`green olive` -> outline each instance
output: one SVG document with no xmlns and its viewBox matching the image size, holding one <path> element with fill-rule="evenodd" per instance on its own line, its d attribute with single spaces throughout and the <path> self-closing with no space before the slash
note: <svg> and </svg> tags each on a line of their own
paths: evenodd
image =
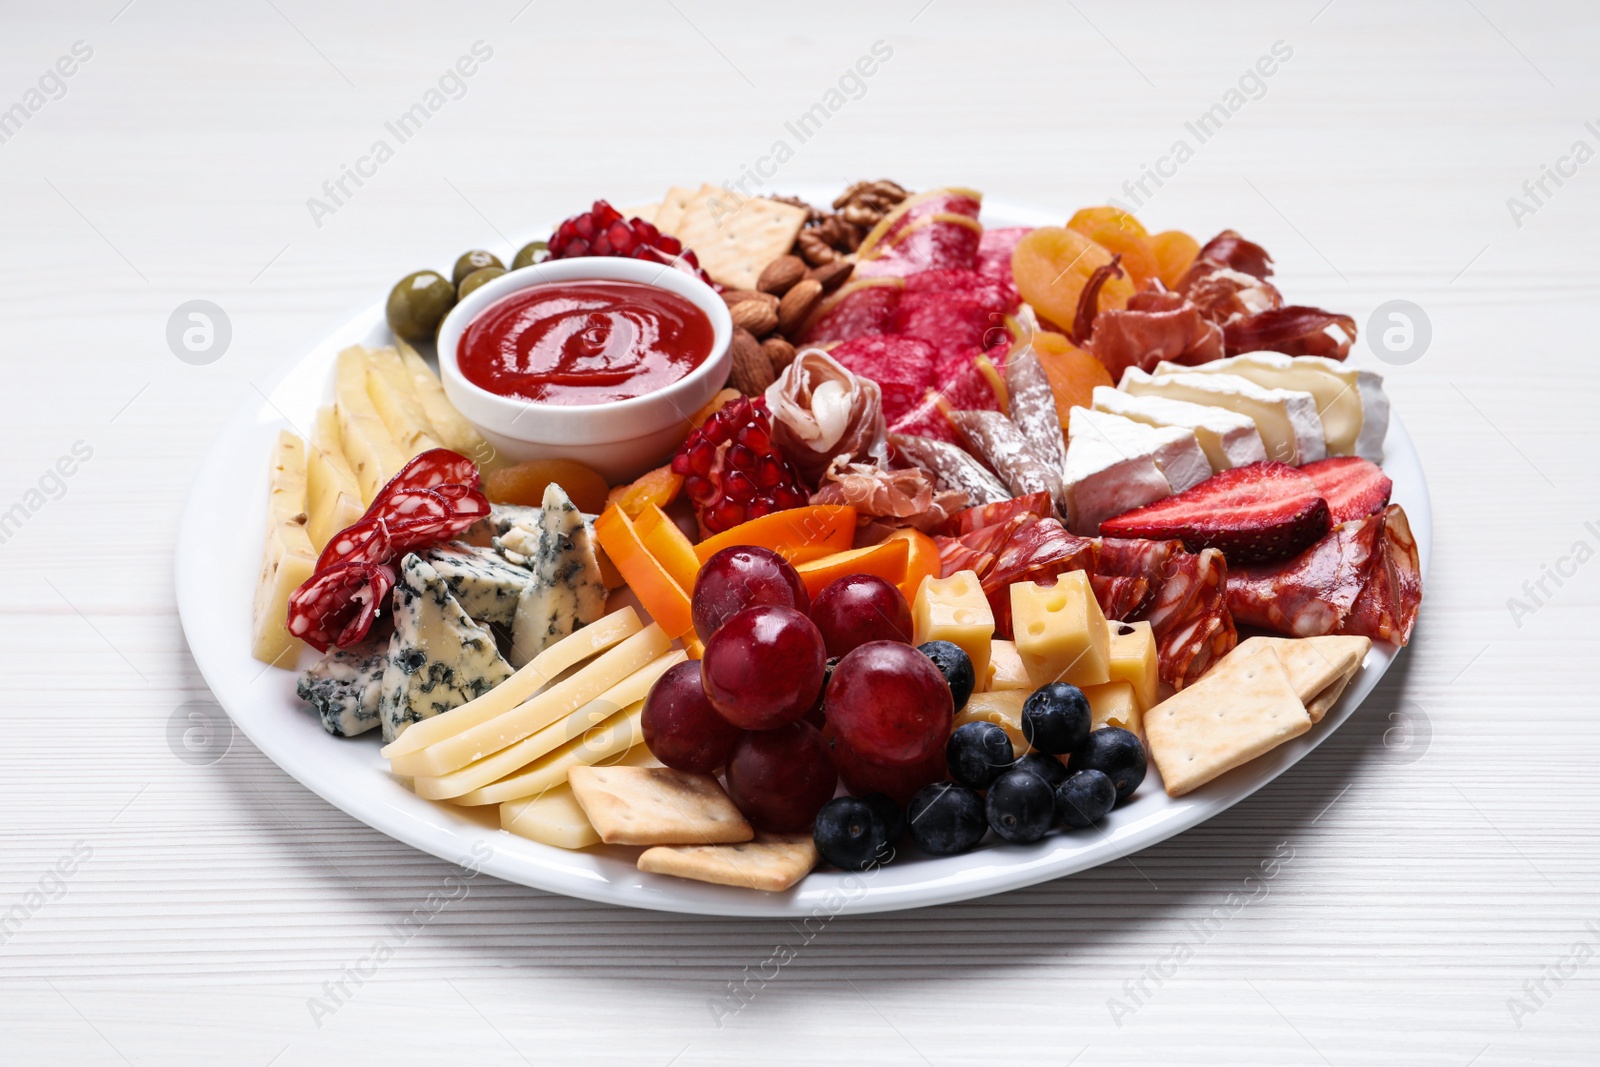
<svg viewBox="0 0 1600 1067">
<path fill-rule="evenodd" d="M 443 318 L 456 302 L 455 286 L 436 271 L 424 270 L 409 274 L 393 287 L 387 301 L 386 316 L 389 326 L 398 338 L 411 342 L 431 340 Z"/>
<path fill-rule="evenodd" d="M 470 274 L 477 270 L 488 267 L 504 268 L 504 264 L 492 253 L 482 250 L 472 250 L 461 255 L 455 263 L 452 272 L 452 283 L 458 286 Z"/>
<path fill-rule="evenodd" d="M 465 299 L 473 291 L 487 282 L 508 272 L 500 265 L 492 265 L 483 267 L 468 274 L 460 283 L 457 290 L 457 301 Z"/>
<path fill-rule="evenodd" d="M 534 241 L 524 246 L 514 257 L 511 270 L 520 269 L 531 265 L 540 260 L 548 248 L 548 243 L 544 241 Z"/>
</svg>

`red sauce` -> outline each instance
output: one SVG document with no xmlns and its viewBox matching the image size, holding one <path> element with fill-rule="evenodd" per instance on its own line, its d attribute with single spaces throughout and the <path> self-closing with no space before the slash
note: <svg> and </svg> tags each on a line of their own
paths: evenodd
<svg viewBox="0 0 1600 1067">
<path fill-rule="evenodd" d="M 553 404 L 572 405 L 596 404 L 646 395 L 683 378 L 710 355 L 714 331 L 708 316 L 685 298 L 656 287 L 626 280 L 543 284 L 512 294 L 489 306 L 468 325 L 459 342 L 457 361 L 464 378 L 499 395 Z"/>
</svg>

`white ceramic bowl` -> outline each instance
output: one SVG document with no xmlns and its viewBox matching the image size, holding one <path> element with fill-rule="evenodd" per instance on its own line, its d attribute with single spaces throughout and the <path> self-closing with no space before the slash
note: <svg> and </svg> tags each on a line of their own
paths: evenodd
<svg viewBox="0 0 1600 1067">
<path fill-rule="evenodd" d="M 712 288 L 681 270 L 629 258 L 581 257 L 543 263 L 512 271 L 479 287 L 448 312 L 438 335 L 439 367 L 447 396 L 496 448 L 513 459 L 570 458 L 586 464 L 614 483 L 629 480 L 667 461 L 684 436 L 687 419 L 707 403 L 723 384 L 729 374 L 732 321 L 726 304 Z M 465 379 L 457 363 L 459 341 L 468 324 L 485 308 L 511 294 L 542 284 L 581 281 L 631 281 L 666 290 L 688 300 L 707 315 L 714 331 L 711 352 L 701 364 L 680 380 L 646 395 L 602 404 L 560 405 L 500 396 Z"/>
</svg>

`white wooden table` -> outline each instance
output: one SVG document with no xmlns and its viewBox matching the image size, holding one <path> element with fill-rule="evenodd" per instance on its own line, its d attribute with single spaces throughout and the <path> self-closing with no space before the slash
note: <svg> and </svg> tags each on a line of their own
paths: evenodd
<svg viewBox="0 0 1600 1067">
<path fill-rule="evenodd" d="M 774 9 L 686 0 L 595 6 L 516 0 L 476 5 L 93 0 L 0 12 L 0 108 L 25 105 L 0 144 L 0 342 L 7 377 L 0 457 L 5 691 L 0 720 L 0 1061 L 8 1064 L 619 1063 L 951 1063 L 1592 1064 L 1600 1058 L 1597 657 L 1600 529 L 1595 301 L 1600 285 L 1600 163 L 1560 163 L 1579 139 L 1600 150 L 1594 5 L 1313 0 L 1290 4 L 1037 5 L 916 0 Z M 1423 617 L 1411 647 L 1366 708 L 1295 770 L 1225 815 L 1168 843 L 1081 876 L 970 904 L 833 923 L 775 975 L 762 962 L 799 935 L 783 922 L 677 918 L 590 905 L 484 879 L 403 945 L 388 929 L 455 870 L 371 831 L 308 793 L 236 736 L 201 764 L 178 759 L 167 729 L 184 702 L 208 699 L 173 611 L 171 542 L 194 468 L 228 414 L 320 328 L 413 270 L 543 223 L 592 201 L 642 202 L 672 183 L 736 178 L 783 138 L 795 149 L 771 185 L 889 175 L 914 187 L 955 182 L 1068 211 L 1121 192 L 1182 139 L 1194 150 L 1140 209 L 1154 228 L 1239 229 L 1270 247 L 1290 297 L 1367 317 L 1387 300 L 1413 300 L 1431 322 L 1432 344 L 1416 362 L 1379 368 L 1428 465 L 1438 528 Z M 232 323 L 227 353 L 204 367 L 179 362 L 164 338 L 170 313 L 190 299 L 215 301 Z M 881 39 L 893 52 L 803 145 L 787 129 Z M 481 40 L 492 52 L 404 145 L 385 130 Z M 1292 51 L 1201 142 L 1189 129 L 1278 43 Z M 306 203 L 358 164 L 370 175 L 324 212 Z M 764 969 L 747 1008 L 721 1019 L 709 1006 Z M 26 95 L 81 41 L 72 76 Z M 1527 194 L 1547 163 L 1572 175 Z M 395 149 L 382 164 L 359 162 L 382 137 Z M 386 938 L 396 946 L 380 967 L 363 963 Z M 1276 878 L 1245 880 L 1276 857 Z"/>
</svg>

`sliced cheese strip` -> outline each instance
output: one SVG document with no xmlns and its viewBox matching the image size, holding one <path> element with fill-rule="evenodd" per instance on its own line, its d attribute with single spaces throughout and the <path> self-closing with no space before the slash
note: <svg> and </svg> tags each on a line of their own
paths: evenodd
<svg viewBox="0 0 1600 1067">
<path fill-rule="evenodd" d="M 379 489 L 403 467 L 409 457 L 396 443 L 378 413 L 367 391 L 367 364 L 365 348 L 353 346 L 340 352 L 337 358 L 335 384 L 335 407 L 338 419 L 342 448 L 359 482 L 363 505 L 370 504 Z"/>
<path fill-rule="evenodd" d="M 423 748 L 491 720 L 523 703 L 554 678 L 582 661 L 608 649 L 644 628 L 633 607 L 625 607 L 602 618 L 553 645 L 488 693 L 442 715 L 413 724 L 398 739 L 381 750 L 380 755 L 391 760 Z"/>
<path fill-rule="evenodd" d="M 289 634 L 285 624 L 288 597 L 312 575 L 317 554 L 307 533 L 307 455 L 305 443 L 295 433 L 281 430 L 274 453 L 269 493 L 268 518 L 262 565 L 252 611 L 252 654 L 262 662 L 292 668 L 303 642 Z"/>
<path fill-rule="evenodd" d="M 575 850 L 600 843 L 600 838 L 574 797 L 569 786 L 562 784 L 539 796 L 501 804 L 501 827 L 507 831 L 555 847 Z"/>
<path fill-rule="evenodd" d="M 1228 410 L 1154 396 L 1138 396 L 1101 385 L 1093 390 L 1092 409 L 1121 416 L 1150 426 L 1183 428 L 1193 432 L 1214 472 L 1265 460 L 1266 450 L 1253 419 Z"/>
<path fill-rule="evenodd" d="M 397 338 L 396 345 L 415 394 L 438 436 L 448 448 L 474 459 L 484 473 L 505 465 L 505 461 L 448 399 L 439 378 L 415 349 L 405 341 Z"/>
<path fill-rule="evenodd" d="M 414 783 L 415 792 L 426 799 L 449 799 L 489 784 L 515 773 L 552 751 L 587 732 L 624 708 L 645 699 L 656 680 L 670 667 L 686 659 L 686 653 L 680 650 L 666 653 L 569 715 L 509 747 L 448 774 L 435 777 L 417 777 Z"/>
<path fill-rule="evenodd" d="M 498 804 L 519 798 L 539 795 L 559 784 L 566 782 L 568 773 L 575 766 L 613 765 L 616 757 L 644 743 L 641 721 L 643 705 L 641 701 L 595 727 L 588 734 L 567 743 L 515 775 L 452 799 L 452 803 L 467 806 Z"/>
<path fill-rule="evenodd" d="M 1265 388 L 1237 375 L 1195 373 L 1173 374 L 1156 377 L 1131 366 L 1124 374 L 1120 387 L 1121 391 L 1143 396 L 1154 396 L 1226 409 L 1253 418 L 1269 459 L 1298 466 L 1326 456 L 1325 441 L 1315 398 L 1306 391 Z"/>
<path fill-rule="evenodd" d="M 398 354 L 392 347 L 367 349 L 368 372 L 366 385 L 369 397 L 395 442 L 409 458 L 431 449 L 444 447 L 429 419 Z"/>
<path fill-rule="evenodd" d="M 1389 402 L 1383 390 L 1382 375 L 1323 357 L 1307 356 L 1296 357 L 1276 352 L 1252 352 L 1191 367 L 1161 361 L 1153 372 L 1158 376 L 1183 373 L 1217 373 L 1237 375 L 1264 387 L 1310 392 L 1315 398 L 1329 455 L 1357 455 L 1375 462 L 1380 461 L 1389 419 Z"/>
<path fill-rule="evenodd" d="M 498 716 L 413 753 L 398 756 L 391 761 L 392 773 L 415 777 L 438 777 L 459 769 L 521 741 L 584 706 L 670 649 L 670 639 L 653 623 L 593 660 L 569 677 L 546 688 L 527 701 Z"/>
</svg>

